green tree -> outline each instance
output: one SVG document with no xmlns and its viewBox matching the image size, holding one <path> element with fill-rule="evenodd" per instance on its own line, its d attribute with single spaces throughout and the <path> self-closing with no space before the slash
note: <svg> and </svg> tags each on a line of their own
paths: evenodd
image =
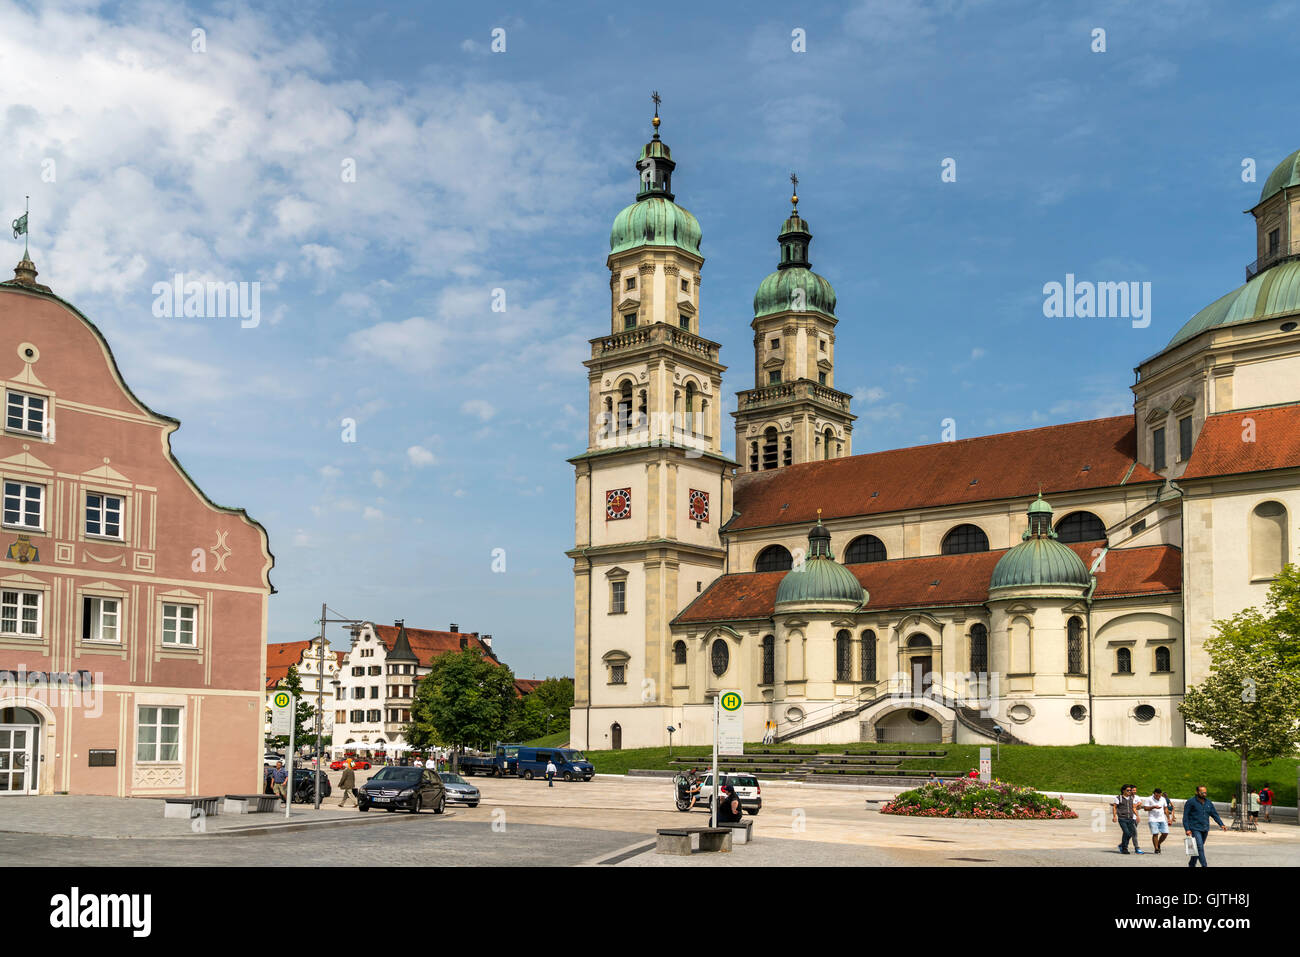
<svg viewBox="0 0 1300 957">
<path fill-rule="evenodd" d="M 484 657 L 478 650 L 471 648 L 460 652 L 444 654 L 433 660 L 430 673 L 422 678 L 417 686 L 409 723 L 404 730 L 407 741 L 418 750 L 435 745 L 457 749 L 486 747 L 504 738 L 515 720 L 518 704 L 511 670 Z"/>
<path fill-rule="evenodd" d="M 1288 563 L 1281 571 L 1270 586 L 1263 608 L 1253 607 L 1245 609 L 1223 622 L 1216 622 L 1216 629 L 1224 640 L 1244 649 L 1251 649 L 1276 658 L 1283 669 L 1295 673 L 1300 673 L 1300 566 Z"/>
<path fill-rule="evenodd" d="M 525 741 L 555 732 L 568 730 L 570 713 L 574 699 L 574 687 L 572 679 L 549 677 L 523 698 L 516 724 L 510 735 L 512 740 Z"/>
<path fill-rule="evenodd" d="M 1189 730 L 1210 738 L 1214 748 L 1240 755 L 1240 807 L 1246 806 L 1248 763 L 1252 757 L 1265 764 L 1278 757 L 1291 756 L 1300 740 L 1300 676 L 1286 667 L 1277 652 L 1277 635 L 1266 628 L 1262 621 L 1244 613 L 1216 623 L 1216 635 L 1205 642 L 1211 657 L 1211 671 L 1204 681 L 1188 691 L 1180 708 Z"/>
<path fill-rule="evenodd" d="M 295 729 L 294 746 L 315 745 L 315 707 L 303 694 L 301 679 L 295 665 L 290 665 L 286 678 L 280 680 L 275 686 L 275 690 L 286 690 L 296 697 L 298 702 L 295 714 Z M 266 747 L 282 749 L 289 747 L 290 739 L 288 735 L 269 735 L 265 735 Z"/>
</svg>

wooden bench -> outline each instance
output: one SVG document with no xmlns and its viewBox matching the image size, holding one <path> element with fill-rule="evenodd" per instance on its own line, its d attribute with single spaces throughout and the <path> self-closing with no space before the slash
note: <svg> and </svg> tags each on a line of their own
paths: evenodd
<svg viewBox="0 0 1300 957">
<path fill-rule="evenodd" d="M 256 794 L 236 795 L 226 794 L 224 798 L 222 813 L 233 814 L 245 814 L 274 811 L 280 803 L 277 795 Z"/>
<path fill-rule="evenodd" d="M 217 796 L 190 796 L 186 797 L 170 797 L 164 798 L 164 818 L 175 818 L 190 819 L 195 816 L 196 809 L 206 816 L 214 816 L 220 813 L 220 805 L 223 799 Z"/>
<path fill-rule="evenodd" d="M 699 835 L 699 851 L 704 852 L 728 852 L 732 851 L 733 829 L 725 827 L 719 828 L 677 828 L 657 830 L 656 853 L 690 857 L 692 853 L 692 835 Z"/>
</svg>

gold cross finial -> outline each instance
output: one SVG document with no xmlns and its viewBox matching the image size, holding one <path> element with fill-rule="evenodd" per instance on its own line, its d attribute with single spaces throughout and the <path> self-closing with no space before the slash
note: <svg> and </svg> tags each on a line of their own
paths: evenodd
<svg viewBox="0 0 1300 957">
<path fill-rule="evenodd" d="M 817 510 L 818 520 L 820 523 L 822 512 L 822 508 L 819 507 Z"/>
<path fill-rule="evenodd" d="M 660 127 L 659 107 L 661 102 L 661 98 L 657 91 L 652 91 L 651 98 L 655 106 L 654 115 L 652 121 L 653 126 L 657 132 L 659 125 Z"/>
<path fill-rule="evenodd" d="M 792 194 L 791 201 L 793 206 L 797 208 L 798 197 L 797 192 L 798 178 L 795 172 L 792 171 L 789 178 L 792 184 Z"/>
</svg>

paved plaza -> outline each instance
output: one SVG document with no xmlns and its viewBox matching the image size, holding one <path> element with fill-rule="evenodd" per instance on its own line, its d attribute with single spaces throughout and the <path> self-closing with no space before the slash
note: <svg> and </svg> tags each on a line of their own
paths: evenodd
<svg viewBox="0 0 1300 957">
<path fill-rule="evenodd" d="M 295 805 L 286 828 L 283 814 L 221 815 L 207 820 L 205 833 L 195 833 L 189 821 L 164 818 L 159 800 L 61 796 L 13 799 L 0 804 L 0 866 L 161 865 L 165 866 L 282 865 L 311 866 L 429 865 L 770 866 L 776 865 L 877 866 L 1013 866 L 1186 867 L 1179 828 L 1174 828 L 1165 854 L 1121 857 L 1116 851 L 1119 829 L 1110 823 L 1110 808 L 1099 802 L 1069 802 L 1081 817 L 1072 821 L 975 821 L 899 817 L 879 814 L 878 806 L 895 792 L 888 789 L 772 783 L 763 786 L 764 809 L 754 820 L 754 843 L 738 847 L 730 854 L 696 854 L 687 859 L 653 853 L 656 828 L 705 825 L 705 812 L 676 812 L 669 781 L 659 778 L 600 776 L 589 784 L 474 778 L 484 797 L 479 808 L 451 806 L 444 815 L 338 809 L 338 793 L 319 810 Z M 1210 863 L 1217 866 L 1294 866 L 1300 863 L 1300 826 L 1276 822 L 1253 834 L 1211 832 L 1208 847 Z M 1144 824 L 1140 829 L 1144 849 L 1150 845 Z"/>
</svg>

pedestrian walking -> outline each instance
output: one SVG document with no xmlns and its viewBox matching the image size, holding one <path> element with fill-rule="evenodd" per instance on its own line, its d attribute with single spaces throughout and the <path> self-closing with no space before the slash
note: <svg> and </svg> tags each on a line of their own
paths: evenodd
<svg viewBox="0 0 1300 957">
<path fill-rule="evenodd" d="M 352 798 L 356 804 L 354 791 L 356 783 L 354 770 L 352 761 L 349 759 L 345 764 L 341 774 L 339 786 L 342 793 L 342 797 L 339 803 L 340 808 L 346 807 L 348 799 Z"/>
<path fill-rule="evenodd" d="M 1257 824 L 1260 812 L 1261 802 L 1258 789 L 1251 788 L 1249 792 L 1247 809 L 1249 813 L 1249 820 L 1251 824 Z"/>
<path fill-rule="evenodd" d="M 427 770 L 433 771 L 437 771 L 437 762 L 432 754 L 430 754 L 424 763 Z"/>
<path fill-rule="evenodd" d="M 1227 830 L 1212 803 L 1208 800 L 1207 789 L 1204 785 L 1196 787 L 1195 796 L 1185 802 L 1183 812 L 1183 824 L 1186 836 L 1195 839 L 1195 854 L 1189 849 L 1189 867 L 1195 868 L 1199 859 L 1201 867 L 1207 866 L 1204 847 L 1209 831 L 1209 823 L 1211 818 L 1219 824 L 1221 830 Z"/>
<path fill-rule="evenodd" d="M 1260 802 L 1263 813 L 1263 820 L 1267 823 L 1271 821 L 1271 811 L 1274 800 L 1274 793 L 1269 785 L 1266 781 L 1261 787 L 1259 793 Z"/>
<path fill-rule="evenodd" d="M 548 761 L 545 772 L 549 787 L 553 787 L 553 780 L 557 770 L 557 768 L 552 759 L 548 758 Z"/>
<path fill-rule="evenodd" d="M 1112 823 L 1118 823 L 1121 829 L 1122 839 L 1118 847 L 1119 853 L 1128 854 L 1128 842 L 1132 840 L 1134 851 L 1139 855 L 1144 853 L 1138 844 L 1137 827 L 1136 785 L 1123 785 L 1120 790 L 1112 809 Z"/>
<path fill-rule="evenodd" d="M 264 764 L 264 794 L 269 795 L 274 794 L 272 779 L 274 768 L 269 764 Z"/>
<path fill-rule="evenodd" d="M 1169 835 L 1169 824 L 1167 819 L 1168 803 L 1160 788 L 1154 788 L 1151 797 L 1142 800 L 1141 807 L 1147 812 L 1149 829 L 1152 837 L 1154 853 L 1160 854 L 1162 845 Z"/>
<path fill-rule="evenodd" d="M 273 791 L 280 799 L 282 805 L 288 804 L 288 799 L 286 784 L 288 777 L 288 773 L 284 766 L 282 761 L 277 761 L 276 765 L 271 776 Z"/>
</svg>

